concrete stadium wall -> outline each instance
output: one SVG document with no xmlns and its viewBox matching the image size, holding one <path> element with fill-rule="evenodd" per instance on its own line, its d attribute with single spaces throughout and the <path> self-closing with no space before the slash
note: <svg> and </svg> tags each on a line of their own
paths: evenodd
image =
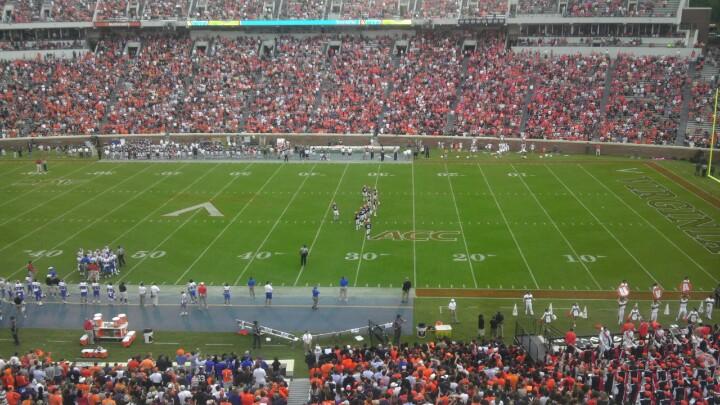
<svg viewBox="0 0 720 405">
<path fill-rule="evenodd" d="M 78 57 L 90 51 L 85 48 L 76 48 L 74 49 L 65 49 L 43 50 L 32 50 L 10 51 L 0 51 L 0 60 L 17 60 L 22 59 L 31 60 L 37 59 L 38 56 L 42 58 L 49 56 L 56 58 L 70 59 L 76 56 Z"/>
<path fill-rule="evenodd" d="M 573 55 L 580 54 L 584 55 L 601 54 L 607 54 L 612 58 L 616 58 L 618 54 L 627 54 L 639 56 L 673 56 L 691 58 L 694 52 L 697 57 L 702 51 L 698 48 L 684 47 L 686 48 L 674 47 L 670 48 L 657 46 L 658 47 L 648 47 L 644 46 L 632 47 L 630 46 L 606 47 L 578 46 L 569 45 L 565 46 L 512 46 L 513 52 L 538 52 L 542 54 L 553 55 Z"/>
<path fill-rule="evenodd" d="M 320 146 L 342 144 L 350 146 L 364 146 L 370 144 L 371 140 L 377 145 L 406 147 L 421 142 L 435 149 L 439 142 L 452 143 L 463 143 L 463 150 L 469 150 L 473 137 L 389 135 L 374 136 L 367 134 L 271 134 L 233 133 L 199 134 L 183 134 L 123 135 L 101 135 L 97 137 L 102 145 L 123 138 L 128 140 L 148 138 L 158 140 L 165 139 L 181 142 L 194 142 L 206 140 L 215 140 L 224 142 L 230 137 L 239 137 L 263 145 L 273 145 L 278 138 L 284 138 L 297 145 Z M 579 142 L 556 140 L 529 140 L 525 143 L 535 144 L 537 153 L 585 154 L 594 155 L 596 147 L 600 147 L 602 155 L 644 158 L 659 158 L 688 160 L 702 156 L 708 157 L 709 149 L 677 146 L 590 142 Z M 27 147 L 28 142 L 51 147 L 66 145 L 79 145 L 92 140 L 92 136 L 57 136 L 55 137 L 29 138 L 10 138 L 0 139 L 0 147 L 8 150 Z M 497 151 L 498 138 L 477 137 L 478 148 L 490 143 L 494 145 L 493 149 Z M 518 151 L 522 141 L 517 138 L 509 138 L 504 141 L 510 145 L 512 151 Z M 720 161 L 720 152 L 714 155 L 714 161 Z"/>
</svg>

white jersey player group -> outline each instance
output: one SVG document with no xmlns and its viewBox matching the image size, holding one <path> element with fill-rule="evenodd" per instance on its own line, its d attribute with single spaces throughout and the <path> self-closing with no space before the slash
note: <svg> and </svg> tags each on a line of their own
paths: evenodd
<svg viewBox="0 0 720 405">
<path fill-rule="evenodd" d="M 120 267 L 118 260 L 118 256 L 115 251 L 107 246 L 101 249 L 79 249 L 76 254 L 76 262 L 78 272 L 85 277 L 92 278 L 100 277 L 105 278 L 118 275 Z M 89 269 L 94 269 L 94 264 L 97 268 L 97 273 L 92 272 L 88 272 Z"/>
<path fill-rule="evenodd" d="M 657 322 L 662 302 L 663 290 L 656 282 L 651 288 L 652 301 L 650 305 L 649 317 L 644 317 L 638 303 L 633 303 L 628 312 L 629 299 L 631 290 L 628 282 L 624 279 L 617 288 L 617 321 L 619 326 L 627 322 L 635 323 L 644 321 Z M 703 322 L 701 316 L 708 320 L 712 319 L 715 301 L 712 296 L 705 297 L 696 307 L 690 307 L 690 298 L 692 290 L 692 285 L 688 277 L 685 277 L 678 288 L 680 294 L 678 310 L 674 318 L 675 322 L 683 321 L 690 325 L 696 325 Z M 578 303 L 573 303 L 567 314 L 572 320 L 573 328 L 578 318 L 587 318 L 587 309 L 582 309 Z M 533 317 L 535 313 L 533 307 L 535 299 L 531 292 L 527 291 L 522 298 L 525 316 Z M 557 319 L 551 304 L 541 315 L 539 321 L 545 328 Z M 669 315 L 669 305 L 666 304 L 665 315 Z M 514 315 L 519 311 L 514 310 Z"/>
</svg>

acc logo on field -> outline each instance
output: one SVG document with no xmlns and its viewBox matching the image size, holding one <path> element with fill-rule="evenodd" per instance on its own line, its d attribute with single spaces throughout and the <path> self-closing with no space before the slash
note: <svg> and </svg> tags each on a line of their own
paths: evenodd
<svg viewBox="0 0 720 405">
<path fill-rule="evenodd" d="M 406 241 L 430 241 L 451 242 L 455 242 L 460 234 L 460 231 L 407 231 L 403 232 L 395 230 L 396 231 L 385 231 L 370 237 L 370 240 L 383 240 Z"/>
</svg>

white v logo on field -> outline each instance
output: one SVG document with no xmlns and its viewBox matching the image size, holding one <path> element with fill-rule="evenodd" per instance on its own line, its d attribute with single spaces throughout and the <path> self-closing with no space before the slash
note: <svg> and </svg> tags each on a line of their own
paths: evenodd
<svg viewBox="0 0 720 405">
<path fill-rule="evenodd" d="M 225 216 L 210 202 L 206 202 L 204 203 L 198 204 L 190 207 L 179 210 L 169 213 L 162 215 L 165 216 L 176 217 L 188 212 L 191 212 L 200 209 L 205 209 L 210 217 L 220 217 Z"/>
<path fill-rule="evenodd" d="M 644 173 L 637 168 L 628 168 L 626 169 L 619 169 L 616 171 L 621 172 L 635 174 L 640 174 Z"/>
</svg>

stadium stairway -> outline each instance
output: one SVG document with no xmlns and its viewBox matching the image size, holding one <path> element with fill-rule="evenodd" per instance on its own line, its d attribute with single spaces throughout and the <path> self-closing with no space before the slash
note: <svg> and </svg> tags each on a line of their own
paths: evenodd
<svg viewBox="0 0 720 405">
<path fill-rule="evenodd" d="M 611 92 L 613 78 L 616 65 L 616 59 L 612 59 L 610 65 L 607 70 L 602 99 L 601 99 L 599 107 L 600 115 L 600 121 L 603 121 L 606 117 L 606 112 L 607 104 L 609 100 Z M 598 142 L 600 139 L 600 134 L 596 130 L 593 140 Z"/>
<path fill-rule="evenodd" d="M 287 401 L 287 405 L 306 405 L 309 401 L 309 397 L 311 385 L 309 379 L 305 378 L 300 379 L 294 379 L 289 382 L 289 392 Z"/>
<path fill-rule="evenodd" d="M 692 84 L 692 80 L 686 80 L 686 81 L 682 88 L 682 105 L 680 111 L 680 117 L 678 125 L 677 132 L 675 139 L 675 145 L 681 146 L 685 145 L 688 124 L 689 108 L 689 103 L 692 97 L 691 90 Z M 688 67 L 688 77 L 691 78 L 696 76 L 696 61 L 690 60 Z"/>
<path fill-rule="evenodd" d="M 387 104 L 388 103 L 384 103 L 380 114 L 378 115 L 376 124 L 379 131 L 384 127 L 384 118 L 388 109 Z M 394 88 L 394 85 L 392 81 L 389 81 L 386 88 L 384 92 L 384 100 L 388 100 Z M 393 53 L 391 58 L 392 62 L 393 70 L 396 70 L 399 66 L 400 60 L 400 56 Z"/>
<path fill-rule="evenodd" d="M 520 127 L 520 133 L 525 133 L 527 124 L 529 117 L 529 110 L 528 108 L 534 94 L 534 90 L 536 85 L 536 76 L 531 76 L 529 85 L 528 90 L 523 101 L 523 105 L 521 122 Z"/>
<path fill-rule="evenodd" d="M 454 134 L 455 130 L 456 119 L 457 119 L 455 112 L 458 103 L 460 99 L 462 94 L 463 86 L 467 77 L 468 68 L 469 62 L 469 57 L 465 57 L 462 62 L 460 76 L 461 78 L 459 82 L 457 87 L 455 96 L 451 103 L 450 107 L 450 111 L 447 116 L 444 131 L 445 134 Z"/>
</svg>

